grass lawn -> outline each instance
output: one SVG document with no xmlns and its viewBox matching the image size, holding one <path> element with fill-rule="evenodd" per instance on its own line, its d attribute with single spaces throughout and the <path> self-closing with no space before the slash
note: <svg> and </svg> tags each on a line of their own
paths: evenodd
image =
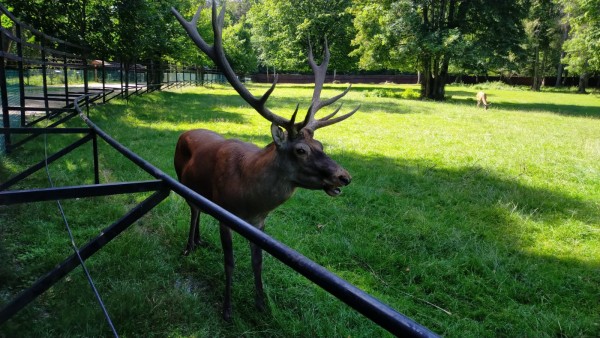
<svg viewBox="0 0 600 338">
<path fill-rule="evenodd" d="M 555 92 L 533 92 L 508 88 L 486 88 L 491 107 L 487 112 L 474 106 L 477 87 L 447 86 L 448 102 L 440 103 L 373 96 L 377 90 L 397 92 L 416 87 L 356 85 L 343 100 L 345 112 L 361 103 L 361 110 L 347 121 L 316 131 L 316 138 L 324 144 L 326 152 L 353 174 L 353 182 L 335 199 L 320 191 L 301 190 L 267 219 L 267 233 L 437 333 L 449 337 L 509 337 L 600 336 L 600 96 Z M 86 262 L 120 335 L 128 336 L 382 337 L 387 333 L 270 256 L 265 257 L 264 278 L 269 310 L 263 314 L 255 310 L 248 243 L 239 236 L 234 236 L 236 264 L 233 291 L 234 321 L 230 325 L 221 320 L 224 275 L 217 223 L 204 215 L 200 229 L 208 244 L 187 257 L 181 256 L 187 236 L 189 217 L 187 203 L 173 193 L 165 202 Z M 228 87 L 176 89 L 92 108 L 90 118 L 117 140 L 174 177 L 172 159 L 179 133 L 194 128 L 205 128 L 263 146 L 271 141 L 269 125 Z M 71 253 L 68 237 L 54 202 L 0 207 L 0 307 Z M 0 336 L 107 336 L 111 334 L 80 267 L 1 327 Z M 133 195 L 62 201 L 78 245 L 82 245 L 148 195 Z M 56 186 L 93 183 L 91 145 L 80 148 L 49 167 Z M 101 183 L 150 179 L 147 175 L 100 141 Z M 279 85 L 268 104 L 279 115 L 290 116 L 299 101 L 306 110 L 313 88 L 301 85 Z M 12 173 L 44 158 L 42 136 L 9 158 L 1 158 L 0 180 L 5 181 Z M 14 188 L 48 187 L 46 173 L 41 171 Z M 50 135 L 50 152 L 73 140 L 73 136 Z M 339 92 L 344 85 L 326 87 L 325 98 Z M 255 94 L 263 93 L 268 86 L 250 85 Z M 77 118 L 69 126 L 83 125 Z"/>
</svg>

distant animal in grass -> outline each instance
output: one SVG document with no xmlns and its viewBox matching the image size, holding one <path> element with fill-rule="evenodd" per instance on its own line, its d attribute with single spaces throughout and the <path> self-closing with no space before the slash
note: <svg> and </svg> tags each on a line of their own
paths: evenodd
<svg viewBox="0 0 600 338">
<path fill-rule="evenodd" d="M 487 96 L 485 92 L 481 91 L 476 94 L 477 106 L 478 107 L 483 104 L 485 110 L 487 110 L 490 104 L 487 99 Z"/>
</svg>

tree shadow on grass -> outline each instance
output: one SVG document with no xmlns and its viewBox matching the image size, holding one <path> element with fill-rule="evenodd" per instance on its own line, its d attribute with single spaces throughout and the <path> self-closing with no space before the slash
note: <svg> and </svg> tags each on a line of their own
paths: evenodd
<svg viewBox="0 0 600 338">
<path fill-rule="evenodd" d="M 425 161 L 421 161 L 359 156 L 351 154 L 331 155 L 353 173 L 353 184 L 344 188 L 344 195 L 336 200 L 328 199 L 317 192 L 302 192 L 297 200 L 290 203 L 291 210 L 282 207 L 277 213 L 299 218 L 308 210 L 319 213 L 313 217 L 323 224 L 341 224 L 338 232 L 306 238 L 289 239 L 312 243 L 300 249 L 327 266 L 346 266 L 350 271 L 357 269 L 375 278 L 367 292 L 381 295 L 399 309 L 406 301 L 394 291 L 408 292 L 470 320 L 483 321 L 501 315 L 520 332 L 527 332 L 528 319 L 518 317 L 531 306 L 539 307 L 540 321 L 549 328 L 545 332 L 549 335 L 559 334 L 561 328 L 552 321 L 570 322 L 571 334 L 582 332 L 593 335 L 594 327 L 590 326 L 598 307 L 595 302 L 600 275 L 600 262 L 569 254 L 571 247 L 562 243 L 583 241 L 590 245 L 595 232 L 584 229 L 600 226 L 594 219 L 599 205 L 555 191 L 527 186 L 517 180 L 503 178 L 485 168 L 469 166 L 455 170 L 438 168 Z M 441 312 L 417 302 L 423 311 L 417 319 L 440 333 L 454 321 Z M 491 333 L 502 334 L 503 329 L 499 322 L 485 324 Z M 580 306 L 581 313 L 559 308 L 562 301 Z M 335 250 L 323 243 L 340 242 L 340 235 L 346 243 Z M 543 248 L 553 242 L 560 247 Z M 329 205 L 326 211 L 318 205 Z M 568 229 L 582 223 L 579 229 Z M 571 320 L 570 316 L 578 317 L 582 320 Z"/>
</svg>

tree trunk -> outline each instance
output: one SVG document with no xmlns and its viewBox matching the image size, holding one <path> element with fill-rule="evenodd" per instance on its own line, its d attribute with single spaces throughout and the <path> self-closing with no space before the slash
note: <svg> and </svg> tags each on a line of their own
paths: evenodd
<svg viewBox="0 0 600 338">
<path fill-rule="evenodd" d="M 431 68 L 431 58 L 427 56 L 423 57 L 421 62 L 423 69 L 421 79 L 421 99 L 429 98 L 432 83 Z"/>
<path fill-rule="evenodd" d="M 539 47 L 536 43 L 536 46 L 534 52 L 533 76 L 532 87 L 531 85 L 531 90 L 535 91 L 539 91 L 540 90 L 539 85 Z"/>
<path fill-rule="evenodd" d="M 156 89 L 160 90 L 163 75 L 162 68 L 162 62 L 159 60 L 150 60 L 150 65 L 148 69 L 148 77 L 147 82 L 148 88 L 152 89 L 152 90 Z"/>
<path fill-rule="evenodd" d="M 589 76 L 589 72 L 585 72 L 580 75 L 578 89 L 578 93 L 583 94 L 587 93 L 586 92 L 586 88 L 588 83 Z"/>
<path fill-rule="evenodd" d="M 566 52 L 561 48 L 561 50 L 559 62 L 557 68 L 557 77 L 555 85 L 555 87 L 561 87 L 562 85 L 562 77 L 564 69 L 564 65 L 562 63 L 562 59 L 566 56 Z M 567 24 L 563 24 L 561 28 L 562 28 L 561 44 L 561 47 L 568 38 L 568 28 L 569 28 Z"/>
<path fill-rule="evenodd" d="M 438 87 L 436 91 L 437 93 L 437 100 L 441 101 L 445 100 L 445 84 L 447 83 L 448 77 L 449 60 L 450 60 L 449 56 L 445 55 L 446 56 L 443 56 L 438 78 L 439 78 L 438 85 Z"/>
<path fill-rule="evenodd" d="M 557 75 L 555 85 L 555 87 L 562 87 L 562 76 L 564 68 L 564 65 L 559 61 L 557 68 Z M 561 61 L 563 59 L 566 54 L 566 52 L 562 51 L 560 57 Z"/>
<path fill-rule="evenodd" d="M 546 48 L 543 52 L 543 56 L 542 61 L 540 67 L 538 71 L 538 76 L 537 91 L 541 91 L 541 87 L 545 85 L 545 69 L 547 61 L 548 50 Z"/>
<path fill-rule="evenodd" d="M 443 101 L 445 93 L 445 86 L 447 74 L 447 62 L 445 57 L 440 66 L 440 61 L 437 59 L 433 59 L 429 57 L 425 57 L 422 59 L 423 69 L 423 73 L 421 85 L 421 99 L 428 99 L 438 101 Z"/>
<path fill-rule="evenodd" d="M 12 44 L 13 40 L 8 38 L 4 38 L 3 40 L 2 38 L 2 51 L 6 53 L 7 53 L 10 51 Z M 14 26 L 6 29 L 12 33 L 13 36 L 16 36 L 16 26 L 12 25 Z"/>
</svg>

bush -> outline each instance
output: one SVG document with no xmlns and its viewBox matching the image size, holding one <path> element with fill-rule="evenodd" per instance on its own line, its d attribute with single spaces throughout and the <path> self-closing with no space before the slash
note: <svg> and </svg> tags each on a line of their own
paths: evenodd
<svg viewBox="0 0 600 338">
<path fill-rule="evenodd" d="M 413 88 L 409 88 L 403 91 L 401 95 L 401 98 L 406 99 L 411 99 L 413 100 L 420 99 L 420 94 L 419 92 L 412 89 Z"/>
<path fill-rule="evenodd" d="M 510 90 L 514 90 L 519 88 L 520 87 L 510 85 L 505 83 L 501 81 L 495 81 L 491 82 L 487 82 L 475 84 L 473 86 L 474 89 L 479 90 L 495 89 Z"/>
<path fill-rule="evenodd" d="M 420 93 L 410 88 L 404 90 L 403 91 L 390 89 L 377 89 L 366 92 L 365 97 L 381 97 L 391 98 L 414 99 L 420 99 Z"/>
</svg>

